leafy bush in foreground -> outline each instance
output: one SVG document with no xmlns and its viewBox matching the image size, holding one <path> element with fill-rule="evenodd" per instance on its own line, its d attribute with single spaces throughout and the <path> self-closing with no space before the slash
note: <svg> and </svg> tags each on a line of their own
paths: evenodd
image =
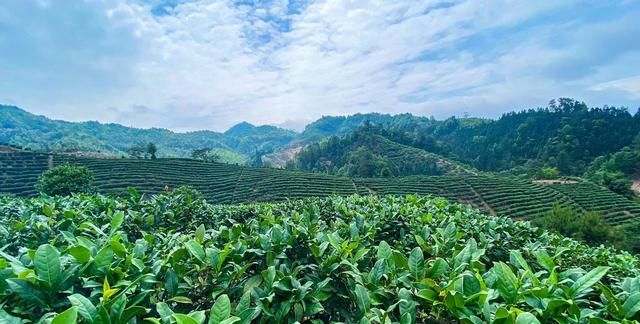
<svg viewBox="0 0 640 324">
<path fill-rule="evenodd" d="M 604 247 L 594 248 L 509 219 L 481 215 L 476 211 L 430 197 L 337 197 L 272 204 L 210 206 L 188 192 L 144 198 L 133 191 L 130 197 L 116 198 L 93 195 L 22 200 L 0 196 L 0 294 L 0 323 L 22 323 L 24 318 L 36 322 L 81 323 L 298 323 L 346 322 L 351 323 L 422 323 L 460 320 L 465 323 L 531 323 L 555 321 L 561 323 L 605 323 L 609 321 L 638 322 L 640 303 L 639 259 Z M 187 206 L 195 201 L 200 205 L 198 214 Z M 189 218 L 175 213 L 190 212 Z"/>
</svg>

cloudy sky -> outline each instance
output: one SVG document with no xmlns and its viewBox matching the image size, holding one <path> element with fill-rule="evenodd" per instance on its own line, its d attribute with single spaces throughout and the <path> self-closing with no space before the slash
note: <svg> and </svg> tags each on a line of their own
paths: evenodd
<svg viewBox="0 0 640 324">
<path fill-rule="evenodd" d="M 232 0 L 2 0 L 0 7 L 0 103 L 16 105 L 34 113 L 67 120 L 96 120 L 143 127 L 164 127 L 179 131 L 202 129 L 223 130 L 240 121 L 264 124 L 296 125 L 325 115 L 352 114 L 358 112 L 412 113 L 440 118 L 467 113 L 473 116 L 497 117 L 504 111 L 545 105 L 553 97 L 574 97 L 594 106 L 607 105 L 640 107 L 640 1 L 602 1 L 460 0 L 440 1 L 418 0 Z"/>
</svg>

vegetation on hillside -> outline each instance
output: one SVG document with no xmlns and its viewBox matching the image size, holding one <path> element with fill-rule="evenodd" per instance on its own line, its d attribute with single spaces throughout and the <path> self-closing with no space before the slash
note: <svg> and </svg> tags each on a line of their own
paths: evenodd
<svg viewBox="0 0 640 324">
<path fill-rule="evenodd" d="M 640 112 L 633 115 L 625 108 L 607 107 L 589 108 L 585 103 L 570 99 L 562 98 L 550 102 L 546 108 L 532 109 L 508 113 L 496 120 L 452 117 L 442 121 L 407 114 L 392 116 L 373 114 L 371 119 L 377 134 L 391 141 L 437 154 L 450 160 L 461 161 L 483 171 L 507 171 L 511 174 L 532 177 L 549 177 L 543 172 L 558 170 L 557 176 L 581 176 L 586 173 L 589 178 L 614 191 L 629 197 L 633 197 L 630 178 L 638 173 L 640 136 Z M 354 135 L 345 135 L 342 140 L 332 139 L 323 143 L 310 145 L 290 165 L 306 170 L 332 170 L 333 164 L 327 167 L 327 162 L 339 162 L 339 166 L 362 162 L 367 164 L 364 170 L 379 168 L 376 172 L 367 172 L 372 176 L 386 176 L 390 172 L 382 172 L 387 166 L 384 157 L 371 148 L 361 149 L 362 145 L 355 145 L 353 150 L 346 152 L 336 149 L 358 133 L 355 122 L 364 120 L 360 125 L 368 121 L 364 115 L 357 115 L 353 120 L 327 117 L 309 127 L 301 136 L 311 138 L 333 131 L 339 134 L 352 134 L 345 131 L 350 128 Z M 425 174 L 432 174 L 432 168 L 426 167 Z M 350 153 L 356 157 L 349 161 Z"/>
<path fill-rule="evenodd" d="M 607 248 L 594 248 L 510 219 L 487 216 L 440 199 L 424 197 L 338 197 L 281 203 L 228 206 L 210 206 L 189 189 L 145 199 L 134 190 L 120 199 L 96 195 L 30 199 L 0 198 L 0 232 L 0 289 L 0 319 L 8 323 L 20 323 L 24 320 L 58 323 L 125 323 L 146 319 L 152 323 L 292 323 L 297 322 L 398 323 L 418 323 L 459 320 L 466 323 L 543 323 L 551 321 L 573 323 L 640 320 L 640 263 L 636 257 Z"/>
<path fill-rule="evenodd" d="M 558 205 L 554 205 L 553 209 L 541 216 L 532 220 L 534 224 L 567 237 L 571 237 L 584 242 L 590 245 L 597 246 L 603 244 L 629 250 L 633 249 L 633 245 L 630 239 L 622 228 L 613 226 L 607 223 L 605 219 L 597 213 L 593 212 L 579 213 L 570 208 L 562 207 Z"/>
<path fill-rule="evenodd" d="M 143 129 L 127 127 L 117 124 L 103 124 L 96 122 L 75 123 L 55 120 L 33 115 L 16 107 L 0 105 L 0 143 L 9 143 L 38 151 L 69 152 L 83 151 L 92 152 L 115 153 L 119 155 L 128 154 L 129 149 L 141 143 L 153 143 L 162 149 L 157 157 L 189 157 L 193 150 L 205 147 L 226 149 L 248 156 L 256 150 L 271 151 L 292 141 L 296 136 L 295 132 L 271 126 L 262 126 L 258 127 L 248 124 L 243 126 L 244 132 L 221 133 L 210 131 L 199 131 L 183 133 L 178 133 L 159 128 Z"/>
<path fill-rule="evenodd" d="M 295 158 L 288 163 L 287 167 L 311 171 L 355 177 L 382 177 L 416 175 L 434 175 L 476 173 L 471 168 L 438 155 L 394 142 L 384 137 L 385 131 L 382 127 L 366 122 L 363 126 L 344 138 L 333 136 L 325 141 L 307 146 L 296 154 Z"/>
<path fill-rule="evenodd" d="M 640 133 L 634 141 L 634 144 L 630 147 L 626 147 L 612 155 L 608 156 L 602 156 L 594 160 L 590 167 L 587 171 L 585 175 L 593 181 L 606 187 L 615 192 L 633 199 L 638 196 L 631 188 L 632 182 L 631 178 L 637 178 L 640 173 Z"/>
<path fill-rule="evenodd" d="M 564 184 L 541 184 L 525 179 L 495 176 L 488 174 L 444 176 L 418 176 L 379 178 L 351 178 L 299 171 L 248 167 L 183 159 L 159 159 L 153 160 L 88 158 L 65 155 L 51 155 L 24 152 L 0 155 L 0 164 L 7 167 L 0 174 L 0 192 L 12 193 L 24 197 L 36 196 L 35 184 L 41 173 L 47 170 L 50 157 L 54 166 L 69 163 L 84 166 L 91 170 L 95 178 L 94 185 L 97 192 L 118 194 L 133 186 L 145 194 L 157 194 L 168 188 L 191 186 L 199 190 L 212 203 L 228 204 L 261 201 L 277 201 L 310 197 L 323 197 L 331 195 L 350 195 L 356 193 L 364 195 L 382 195 L 429 194 L 444 197 L 452 201 L 469 204 L 489 214 L 507 216 L 519 219 L 530 219 L 550 211 L 555 203 L 582 213 L 592 211 L 600 214 L 609 224 L 618 225 L 631 224 L 640 220 L 640 204 L 590 182 L 582 180 Z"/>
<path fill-rule="evenodd" d="M 62 164 L 44 172 L 39 178 L 35 186 L 36 190 L 41 193 L 49 195 L 56 195 L 67 196 L 76 193 L 88 193 L 92 191 L 94 178 L 92 172 L 84 166 L 73 165 L 69 164 Z"/>
<path fill-rule="evenodd" d="M 590 108 L 584 103 L 569 99 L 559 99 L 550 103 L 548 107 L 508 113 L 496 120 L 484 120 L 451 117 L 443 121 L 416 117 L 408 114 L 396 116 L 380 124 L 383 129 L 382 135 L 391 140 L 465 162 L 483 171 L 494 171 L 505 170 L 530 164 L 536 171 L 543 167 L 555 167 L 564 175 L 580 175 L 585 172 L 590 163 L 598 157 L 614 153 L 631 144 L 640 131 L 640 114 L 631 115 L 627 109 L 610 107 Z"/>
<path fill-rule="evenodd" d="M 233 151 L 260 162 L 252 157 L 288 147 L 294 143 L 301 145 L 322 141 L 332 136 L 345 137 L 356 131 L 367 122 L 381 127 L 380 135 L 391 141 L 441 155 L 449 159 L 463 162 L 483 171 L 502 171 L 520 167 L 519 172 L 533 175 L 544 167 L 557 168 L 562 175 L 582 175 L 596 158 L 613 154 L 632 144 L 640 132 L 640 114 L 633 115 L 625 108 L 608 107 L 590 108 L 584 103 L 570 99 L 563 98 L 551 101 L 546 108 L 533 109 L 507 113 L 497 120 L 453 117 L 443 120 L 403 114 L 393 116 L 380 114 L 358 114 L 346 117 L 324 117 L 308 125 L 301 134 L 271 126 L 255 126 L 242 122 L 224 133 L 208 132 L 175 133 L 161 129 L 136 129 L 114 124 L 102 124 L 94 122 L 74 123 L 55 121 L 32 115 L 15 107 L 0 105 L 0 141 L 41 150 L 80 150 L 124 153 L 133 145 L 152 142 L 162 148 L 159 157 L 189 157 L 194 149 L 219 148 Z"/>
</svg>

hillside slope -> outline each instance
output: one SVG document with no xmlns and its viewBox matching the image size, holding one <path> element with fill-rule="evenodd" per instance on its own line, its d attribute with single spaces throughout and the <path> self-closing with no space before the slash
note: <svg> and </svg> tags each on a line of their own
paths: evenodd
<svg viewBox="0 0 640 324">
<path fill-rule="evenodd" d="M 161 157 L 189 157 L 192 150 L 204 148 L 222 148 L 242 154 L 257 162 L 260 155 L 283 149 L 290 151 L 292 147 L 308 145 L 335 136 L 342 138 L 351 134 L 368 123 L 381 128 L 380 135 L 395 142 L 444 156 L 449 159 L 462 162 L 482 171 L 504 171 L 519 167 L 518 174 L 532 174 L 544 167 L 555 167 L 564 175 L 582 176 L 591 163 L 598 158 L 612 154 L 634 143 L 634 137 L 640 143 L 640 112 L 632 115 L 628 109 L 607 106 L 590 108 L 584 102 L 563 98 L 551 102 L 547 107 L 507 113 L 498 119 L 462 118 L 452 117 L 442 120 L 411 115 L 359 114 L 348 116 L 326 116 L 308 125 L 301 134 L 271 126 L 256 126 L 246 123 L 240 123 L 225 133 L 207 131 L 175 133 L 165 129 L 137 129 L 115 124 L 101 124 L 96 122 L 74 123 L 55 121 L 28 113 L 15 107 L 0 105 L 0 142 L 50 151 L 98 151 L 122 154 L 135 144 L 155 142 Z"/>
<path fill-rule="evenodd" d="M 356 177 L 382 177 L 416 175 L 437 175 L 478 174 L 477 170 L 439 155 L 392 141 L 379 134 L 379 130 L 368 124 L 343 138 L 334 136 L 323 142 L 310 145 L 302 149 L 288 165 L 290 167 L 303 170 Z"/>
<path fill-rule="evenodd" d="M 226 133 L 221 133 L 210 131 L 199 131 L 184 133 L 178 133 L 165 129 L 156 128 L 148 129 L 142 129 L 127 127 L 117 124 L 104 124 L 96 122 L 88 122 L 76 123 L 49 119 L 42 116 L 37 116 L 13 106 L 6 106 L 0 105 L 0 143 L 6 143 L 26 147 L 34 150 L 51 151 L 77 151 L 100 152 L 116 154 L 126 154 L 128 149 L 135 145 L 153 142 L 158 146 L 158 157 L 189 157 L 193 149 L 210 148 L 217 148 L 229 150 L 249 156 L 253 155 L 257 151 L 270 151 L 277 147 L 281 147 L 293 140 L 296 136 L 295 132 L 271 126 L 256 126 L 246 123 L 239 124 L 232 128 Z"/>
<path fill-rule="evenodd" d="M 418 194 L 439 196 L 476 207 L 489 214 L 500 215 L 521 219 L 533 218 L 550 210 L 555 203 L 581 211 L 595 211 L 601 213 L 610 224 L 630 224 L 640 221 L 640 205 L 610 191 L 586 181 L 555 186 L 538 184 L 528 181 L 511 178 L 486 175 L 436 176 L 417 176 L 390 178 L 352 178 L 297 171 L 247 167 L 182 159 L 139 160 L 135 159 L 104 159 L 77 157 L 66 155 L 50 155 L 31 153 L 0 154 L 0 192 L 7 192 L 22 196 L 36 196 L 34 185 L 39 175 L 50 166 L 60 165 L 67 162 L 86 166 L 95 174 L 97 190 L 104 193 L 124 193 L 128 187 L 136 187 L 141 193 L 154 194 L 181 186 L 191 186 L 203 193 L 206 199 L 212 203 L 221 204 L 260 201 L 278 201 L 315 196 L 323 197 L 332 195 L 371 194 Z"/>
</svg>

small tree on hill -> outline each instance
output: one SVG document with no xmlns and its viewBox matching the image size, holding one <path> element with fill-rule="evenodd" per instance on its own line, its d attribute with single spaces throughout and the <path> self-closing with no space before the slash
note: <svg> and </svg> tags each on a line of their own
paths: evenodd
<svg viewBox="0 0 640 324">
<path fill-rule="evenodd" d="M 128 150 L 129 155 L 131 156 L 139 159 L 144 158 L 146 150 L 146 148 L 142 145 L 135 145 L 131 147 Z"/>
<path fill-rule="evenodd" d="M 201 148 L 203 149 L 199 149 L 193 150 L 191 156 L 193 159 L 197 159 L 209 162 L 214 162 L 219 161 L 220 157 L 217 153 L 213 152 L 211 148 Z"/>
<path fill-rule="evenodd" d="M 156 159 L 157 148 L 155 144 L 151 142 L 147 145 L 147 147 L 146 152 L 149 154 L 151 159 Z"/>
<path fill-rule="evenodd" d="M 41 193 L 53 196 L 57 195 L 66 196 L 75 193 L 87 193 L 92 191 L 92 183 L 94 179 L 92 173 L 86 167 L 68 164 L 63 164 L 45 172 L 41 175 L 35 187 Z"/>
<path fill-rule="evenodd" d="M 539 179 L 547 180 L 557 179 L 560 173 L 558 169 L 553 167 L 545 167 L 538 171 L 537 175 L 535 176 Z"/>
</svg>

